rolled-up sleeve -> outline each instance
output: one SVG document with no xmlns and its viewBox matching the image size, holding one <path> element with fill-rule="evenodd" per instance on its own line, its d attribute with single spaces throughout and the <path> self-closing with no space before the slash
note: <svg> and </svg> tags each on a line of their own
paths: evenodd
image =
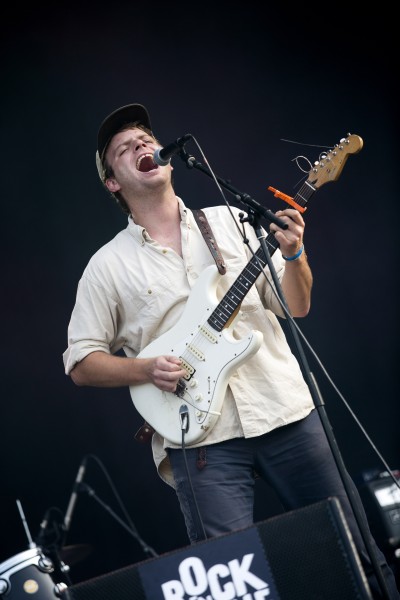
<svg viewBox="0 0 400 600">
<path fill-rule="evenodd" d="M 102 287 L 90 280 L 87 275 L 83 275 L 78 285 L 76 300 L 68 328 L 68 346 L 63 355 L 65 373 L 69 375 L 74 366 L 92 352 L 101 351 L 111 354 L 122 348 L 123 340 L 117 338 L 118 324 L 118 304 L 116 300 L 110 297 Z"/>
</svg>

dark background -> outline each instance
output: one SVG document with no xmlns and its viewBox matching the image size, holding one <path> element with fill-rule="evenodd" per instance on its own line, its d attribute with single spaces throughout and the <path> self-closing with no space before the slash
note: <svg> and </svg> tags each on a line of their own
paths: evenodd
<svg viewBox="0 0 400 600">
<path fill-rule="evenodd" d="M 79 278 L 91 255 L 126 225 L 126 218 L 100 185 L 95 165 L 96 134 L 100 121 L 115 108 L 135 101 L 147 105 L 155 132 L 164 145 L 189 132 L 196 137 L 214 171 L 273 211 L 285 205 L 266 190 L 270 184 L 293 197 L 303 176 L 292 159 L 301 154 L 314 163 L 322 150 L 331 148 L 350 132 L 360 135 L 365 142 L 361 153 L 350 157 L 338 181 L 323 186 L 311 200 L 306 215 L 306 246 L 315 279 L 311 314 L 298 324 L 333 382 L 329 381 L 308 347 L 306 353 L 319 386 L 344 461 L 355 479 L 368 469 L 386 470 L 380 456 L 391 469 L 399 468 L 398 319 L 398 103 L 393 84 L 398 72 L 394 59 L 396 40 L 391 15 L 349 12 L 348 4 L 319 7 L 263 7 L 263 3 L 247 2 L 237 9 L 233 4 L 157 4 L 111 2 L 104 4 L 10 6 L 10 16 L 1 23 L 2 68 L 1 125 L 3 279 L 2 292 L 2 356 L 0 562 L 28 549 L 28 541 L 15 501 L 21 501 L 32 537 L 36 539 L 45 511 L 64 515 L 81 460 L 89 454 L 85 480 L 109 507 L 122 515 L 106 475 L 110 479 L 144 541 L 160 555 L 188 544 L 174 492 L 157 477 L 149 448 L 133 440 L 141 421 L 126 390 L 77 388 L 64 373 L 62 358 L 67 342 L 67 328 Z M 75 547 L 67 556 L 73 584 L 142 560 L 149 555 L 93 498 L 80 493 L 63 547 Z M 192 209 L 223 201 L 214 183 L 198 171 L 189 171 L 179 158 L 174 158 L 176 191 Z M 262 521 L 281 511 L 272 492 L 258 482 L 255 521 Z M 188 150 L 202 159 L 193 145 Z"/>
</svg>

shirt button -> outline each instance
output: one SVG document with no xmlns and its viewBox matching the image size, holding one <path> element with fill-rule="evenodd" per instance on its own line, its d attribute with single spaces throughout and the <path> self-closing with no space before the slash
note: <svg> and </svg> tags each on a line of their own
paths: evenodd
<svg viewBox="0 0 400 600">
<path fill-rule="evenodd" d="M 147 292 L 150 296 L 152 294 L 152 290 L 150 289 L 148 289 Z"/>
</svg>

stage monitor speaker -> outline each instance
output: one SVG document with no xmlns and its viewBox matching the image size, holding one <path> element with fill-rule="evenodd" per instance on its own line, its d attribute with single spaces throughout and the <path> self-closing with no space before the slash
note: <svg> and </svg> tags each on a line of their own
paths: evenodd
<svg viewBox="0 0 400 600">
<path fill-rule="evenodd" d="M 71 586 L 60 595 L 65 600 L 286 600 L 371 600 L 372 596 L 354 544 L 338 500 L 332 497 L 325 501 L 271 518 L 252 527 L 195 544 Z"/>
<path fill-rule="evenodd" d="M 400 470 L 395 470 L 391 472 L 395 479 L 386 471 L 381 472 L 380 471 L 365 471 L 362 476 L 363 480 L 359 486 L 359 490 L 368 518 L 369 523 L 374 537 L 380 546 L 384 549 L 390 549 L 400 548 L 400 490 L 398 486 L 400 483 Z"/>
</svg>

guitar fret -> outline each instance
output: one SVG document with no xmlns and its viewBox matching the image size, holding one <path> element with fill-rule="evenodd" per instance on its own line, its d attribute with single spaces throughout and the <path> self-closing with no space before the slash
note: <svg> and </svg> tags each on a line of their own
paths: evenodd
<svg viewBox="0 0 400 600">
<path fill-rule="evenodd" d="M 308 201 L 307 200 L 306 198 L 302 196 L 300 192 L 297 194 L 296 195 L 296 199 L 297 197 L 301 199 L 301 202 L 298 201 L 298 199 L 297 198 L 297 203 L 301 206 L 304 207 L 304 202 Z"/>
<path fill-rule="evenodd" d="M 228 320 L 233 311 L 232 310 L 230 306 L 224 305 L 221 303 L 219 306 L 220 313 L 219 314 L 223 315 L 224 319 L 225 317 L 227 321 Z"/>
<path fill-rule="evenodd" d="M 315 189 L 307 180 L 296 194 L 294 198 L 295 203 L 304 208 L 305 208 L 308 201 L 308 200 L 315 191 Z"/>
<path fill-rule="evenodd" d="M 224 305 L 222 300 L 221 304 L 223 304 L 223 307 L 232 312 L 234 311 L 238 303 L 236 300 L 236 297 L 234 297 L 230 298 L 226 296 L 224 299 L 225 301 Z"/>
<path fill-rule="evenodd" d="M 243 275 L 241 275 L 237 281 L 236 286 L 240 293 L 240 289 L 242 286 L 243 290 L 244 295 L 250 288 L 252 284 L 252 282 L 247 278 Z"/>
<path fill-rule="evenodd" d="M 215 311 L 214 311 L 212 315 L 208 320 L 208 323 L 212 326 L 218 331 L 221 331 L 225 325 L 228 320 L 222 316 L 220 319 L 221 315 L 220 314 Z"/>
<path fill-rule="evenodd" d="M 235 282 L 230 289 L 227 295 L 227 297 L 230 292 L 232 301 L 234 301 L 235 305 L 235 309 L 242 300 L 243 296 L 242 296 L 240 288 L 238 287 L 238 283 L 236 280 Z"/>
</svg>

